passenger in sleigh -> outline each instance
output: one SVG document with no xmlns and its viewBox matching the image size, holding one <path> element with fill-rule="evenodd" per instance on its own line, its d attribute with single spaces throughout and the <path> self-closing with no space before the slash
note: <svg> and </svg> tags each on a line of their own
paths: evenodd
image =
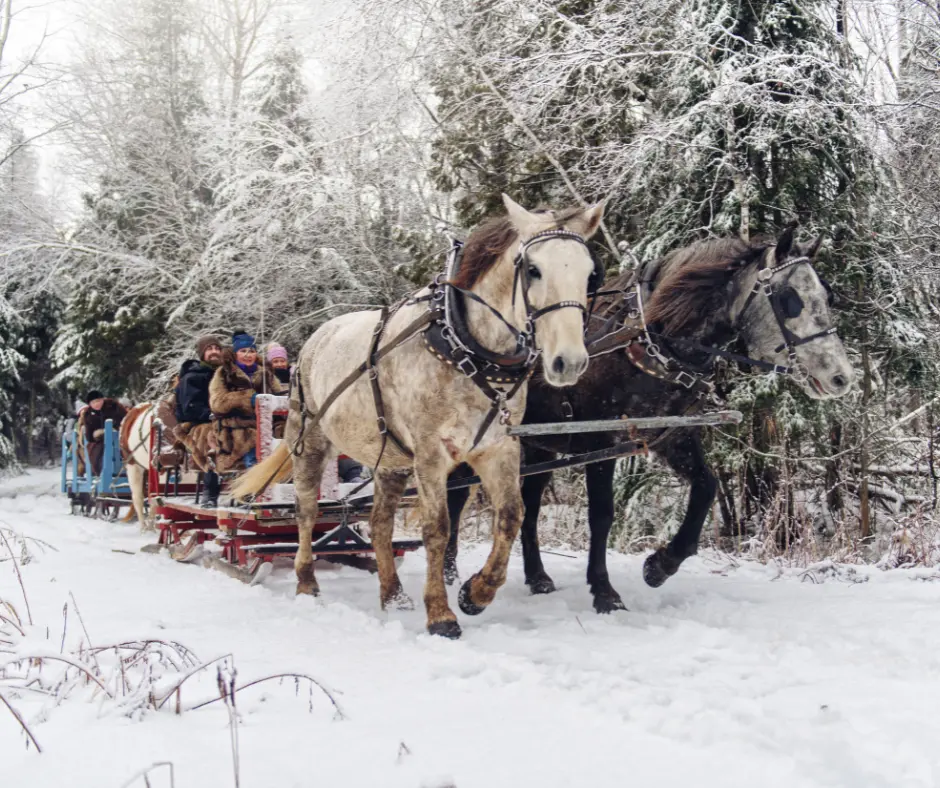
<svg viewBox="0 0 940 788">
<path fill-rule="evenodd" d="M 265 355 L 268 365 L 286 392 L 289 388 L 293 371 L 290 367 L 287 350 L 277 343 L 273 342 L 266 347 Z M 273 418 L 272 433 L 275 438 L 283 438 L 286 426 L 286 416 L 276 415 Z"/>
<path fill-rule="evenodd" d="M 289 386 L 292 372 L 290 365 L 287 351 L 284 347 L 277 343 L 272 342 L 267 346 L 266 355 L 267 362 L 279 382 L 285 387 Z"/>
<path fill-rule="evenodd" d="M 241 459 L 247 469 L 256 463 L 256 422 L 254 406 L 256 396 L 261 393 L 280 394 L 288 390 L 259 358 L 253 337 L 243 332 L 236 332 L 233 336 L 232 348 L 224 351 L 221 365 L 215 373 L 209 386 L 209 403 L 213 414 L 216 446 L 216 466 L 220 472 L 232 469 Z"/>
<path fill-rule="evenodd" d="M 216 336 L 206 335 L 196 341 L 197 359 L 186 360 L 182 365 L 175 391 L 175 415 L 176 419 L 175 437 L 191 454 L 194 464 L 205 473 L 206 506 L 216 506 L 221 485 L 214 462 L 215 448 L 215 427 L 209 401 L 209 388 L 213 377 L 222 362 L 222 343 Z"/>
<path fill-rule="evenodd" d="M 113 421 L 114 437 L 117 441 L 120 426 L 129 409 L 115 399 L 105 397 L 100 391 L 92 390 L 86 396 L 87 407 L 80 416 L 80 421 L 83 425 L 81 429 L 87 442 L 88 454 L 92 467 L 93 474 L 97 476 L 101 473 L 104 450 L 105 424 L 108 420 Z"/>
</svg>

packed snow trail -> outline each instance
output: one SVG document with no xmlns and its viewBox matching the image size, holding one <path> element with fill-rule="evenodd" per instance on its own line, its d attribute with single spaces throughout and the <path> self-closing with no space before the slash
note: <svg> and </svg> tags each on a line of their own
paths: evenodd
<svg viewBox="0 0 940 788">
<path fill-rule="evenodd" d="M 337 720 L 326 698 L 270 682 L 238 694 L 240 775 L 242 787 L 480 788 L 674 786 L 763 788 L 805 786 L 940 786 L 940 575 L 934 572 L 858 570 L 859 583 L 806 576 L 748 562 L 736 567 L 717 557 L 692 559 L 662 589 L 649 589 L 641 579 L 642 556 L 610 555 L 611 577 L 631 611 L 603 617 L 594 614 L 584 579 L 585 557 L 544 556 L 560 591 L 547 597 L 531 597 L 522 583 L 521 559 L 513 557 L 509 580 L 490 609 L 477 618 L 461 617 L 464 639 L 453 643 L 424 634 L 423 552 L 407 556 L 401 571 L 404 587 L 418 603 L 415 612 L 380 612 L 376 577 L 350 568 L 319 568 L 322 598 L 294 598 L 291 567 L 279 567 L 263 586 L 248 587 L 220 573 L 136 551 L 154 538 L 131 526 L 70 516 L 51 472 L 35 472 L 0 484 L 0 525 L 52 543 L 59 552 L 40 553 L 21 569 L 34 620 L 50 628 L 48 648 L 58 652 L 63 606 L 73 592 L 93 643 L 150 637 L 177 640 L 206 660 L 232 652 L 241 682 L 288 670 L 311 674 L 335 691 L 347 719 Z M 45 752 L 29 749 L 13 717 L 0 707 L 0 783 L 11 788 L 118 788 L 151 762 L 173 761 L 177 788 L 234 785 L 228 716 L 222 702 L 177 716 L 169 706 L 128 719 L 86 693 L 61 702 L 24 694 L 14 700 Z M 216 695 L 213 668 L 183 688 L 183 705 Z M 22 608 L 22 593 L 9 561 L 0 564 L 0 596 Z M 459 567 L 464 578 L 483 563 L 485 547 L 463 549 Z M 166 773 L 153 772 L 153 788 L 169 785 Z"/>
</svg>

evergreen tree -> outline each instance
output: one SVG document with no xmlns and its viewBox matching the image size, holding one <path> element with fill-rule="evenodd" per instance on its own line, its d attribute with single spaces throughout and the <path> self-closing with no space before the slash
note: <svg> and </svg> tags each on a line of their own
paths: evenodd
<svg viewBox="0 0 940 788">
<path fill-rule="evenodd" d="M 12 402 L 21 380 L 20 375 L 27 361 L 17 348 L 21 339 L 22 327 L 20 319 L 5 298 L 0 298 L 0 473 L 17 469 L 15 430 L 15 415 L 12 409 Z"/>
<path fill-rule="evenodd" d="M 497 0 L 482 1 L 450 8 L 432 81 L 440 102 L 440 131 L 434 142 L 437 185 L 458 192 L 461 218 L 470 223 L 491 210 L 500 190 L 518 191 L 527 202 L 565 202 L 572 185 L 587 198 L 609 197 L 608 223 L 616 237 L 630 241 L 640 259 L 650 259 L 707 236 L 774 237 L 792 217 L 801 220 L 801 234 L 822 233 L 827 240 L 816 266 L 842 296 L 836 324 L 851 347 L 859 348 L 860 391 L 848 400 L 822 404 L 809 400 L 781 381 L 761 375 L 737 376 L 730 385 L 731 402 L 750 418 L 743 445 L 709 432 L 722 486 L 727 532 L 762 526 L 764 514 L 777 506 L 788 522 L 796 513 L 791 487 L 780 486 L 800 470 L 796 457 L 843 455 L 846 443 L 857 448 L 830 464 L 830 486 L 842 491 L 859 466 L 863 481 L 854 487 L 862 506 L 852 510 L 863 536 L 872 532 L 866 478 L 873 456 L 885 448 L 870 442 L 878 376 L 896 376 L 908 386 L 937 362 L 924 340 L 922 297 L 896 299 L 905 263 L 892 226 L 892 185 L 881 167 L 878 139 L 857 62 L 822 1 L 729 3 L 713 0 L 615 5 L 588 1 L 543 3 L 534 8 Z M 776 532 L 786 542 L 791 531 L 786 526 Z"/>
<path fill-rule="evenodd" d="M 205 162 L 200 159 L 205 107 L 201 94 L 203 77 L 197 57 L 193 56 L 195 17 L 189 0 L 136 0 L 107 42 L 119 51 L 120 57 L 90 58 L 84 78 L 94 90 L 97 79 L 108 79 L 118 97 L 108 118 L 78 121 L 89 131 L 114 138 L 100 154 L 106 163 L 96 190 L 84 195 L 85 213 L 71 240 L 75 247 L 68 269 L 70 283 L 64 328 L 54 351 L 71 386 L 79 389 L 92 385 L 112 393 L 140 394 L 164 359 L 150 357 L 164 339 L 174 293 L 180 294 L 187 273 L 196 265 L 206 240 L 213 196 Z M 93 121 L 103 123 L 103 128 L 88 128 Z"/>
</svg>

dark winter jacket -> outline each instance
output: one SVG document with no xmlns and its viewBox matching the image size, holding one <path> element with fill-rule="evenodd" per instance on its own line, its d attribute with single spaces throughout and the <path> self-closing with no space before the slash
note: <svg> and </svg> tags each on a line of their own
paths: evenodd
<svg viewBox="0 0 940 788">
<path fill-rule="evenodd" d="M 289 368 L 276 369 L 272 368 L 273 373 L 281 384 L 288 387 L 290 383 L 291 371 Z"/>
<path fill-rule="evenodd" d="M 217 368 L 196 360 L 187 360 L 182 366 L 180 371 L 179 382 L 176 389 L 176 418 L 181 423 L 199 424 L 208 423 L 211 419 L 212 414 L 209 403 L 209 391 L 210 383 Z"/>
<path fill-rule="evenodd" d="M 127 413 L 127 408 L 116 400 L 109 398 L 104 398 L 101 410 L 96 411 L 89 406 L 84 415 L 84 420 L 85 439 L 90 442 L 104 440 L 104 434 L 105 422 L 110 419 L 113 423 L 113 428 L 117 434 L 121 423 Z"/>
</svg>

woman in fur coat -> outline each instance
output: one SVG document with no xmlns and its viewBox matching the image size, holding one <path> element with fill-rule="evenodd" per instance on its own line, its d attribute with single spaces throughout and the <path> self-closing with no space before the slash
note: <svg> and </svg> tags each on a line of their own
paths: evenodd
<svg viewBox="0 0 940 788">
<path fill-rule="evenodd" d="M 253 337 L 243 332 L 236 332 L 233 336 L 232 348 L 224 350 L 222 363 L 213 376 L 209 388 L 209 404 L 213 414 L 216 443 L 216 468 L 220 473 L 233 468 L 242 458 L 246 468 L 255 464 L 256 423 L 254 405 L 256 395 L 260 393 L 280 394 L 285 389 L 274 375 L 259 358 Z"/>
</svg>

